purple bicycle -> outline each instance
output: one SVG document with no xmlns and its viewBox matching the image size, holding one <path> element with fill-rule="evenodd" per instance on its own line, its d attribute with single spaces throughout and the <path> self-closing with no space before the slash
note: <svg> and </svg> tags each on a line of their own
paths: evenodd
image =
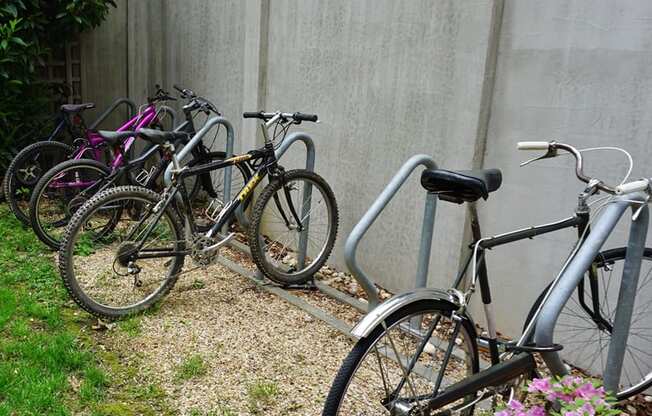
<svg viewBox="0 0 652 416">
<path fill-rule="evenodd" d="M 5 197 L 12 212 L 24 225 L 29 225 L 29 203 L 32 192 L 42 175 L 53 167 L 69 159 L 91 158 L 99 162 L 104 160 L 122 165 L 123 151 L 109 151 L 111 147 L 115 147 L 116 143 L 110 143 L 93 129 L 86 127 L 82 115 L 83 111 L 94 108 L 93 102 L 84 104 L 66 105 L 61 106 L 61 120 L 48 140 L 37 142 L 20 151 L 12 161 L 5 175 L 3 185 Z M 117 131 L 125 131 L 136 130 L 143 127 L 156 127 L 160 125 L 157 103 L 175 99 L 158 87 L 155 96 L 148 99 L 148 103 L 141 107 L 141 111 L 123 124 Z M 58 132 L 65 128 L 71 128 L 73 119 L 81 137 L 74 140 L 72 146 L 68 144 L 54 140 Z M 132 137 L 123 142 L 116 145 L 123 146 L 124 153 L 129 154 L 133 153 L 132 143 L 136 139 Z"/>
</svg>

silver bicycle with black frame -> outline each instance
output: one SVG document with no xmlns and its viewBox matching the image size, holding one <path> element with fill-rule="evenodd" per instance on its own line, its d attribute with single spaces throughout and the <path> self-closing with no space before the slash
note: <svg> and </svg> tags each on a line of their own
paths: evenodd
<svg viewBox="0 0 652 416">
<path fill-rule="evenodd" d="M 645 247 L 649 219 L 648 204 L 652 190 L 648 179 L 624 183 L 631 172 L 631 156 L 629 173 L 619 186 L 611 186 L 584 174 L 582 152 L 569 145 L 555 142 L 521 142 L 517 147 L 522 150 L 544 150 L 545 154 L 523 164 L 568 153 L 576 159 L 576 175 L 586 186 L 579 196 L 575 215 L 561 221 L 482 238 L 475 207 L 471 204 L 473 242 L 469 247 L 469 255 L 450 290 L 423 288 L 397 295 L 370 311 L 351 332 L 360 339 L 342 365 L 332 385 L 322 415 L 471 415 L 479 409 L 485 410 L 522 392 L 522 382 L 538 374 L 534 354 L 540 354 L 552 375 L 565 375 L 571 367 L 586 375 L 603 377 L 606 388 L 620 400 L 648 391 L 652 385 L 652 326 L 649 321 L 652 296 L 652 249 Z M 536 300 L 525 321 L 523 333 L 517 341 L 505 342 L 498 339 L 492 310 L 489 279 L 484 259 L 487 249 L 570 227 L 578 228 L 579 238 L 561 271 Z M 427 191 L 437 194 L 440 200 L 458 203 L 473 202 L 500 188 L 502 180 L 500 170 L 455 171 L 432 169 L 422 172 L 421 183 Z M 631 207 L 632 214 L 627 247 L 599 251 L 618 222 Z M 476 289 L 480 291 L 488 326 L 488 336 L 480 337 L 468 309 L 469 302 Z M 488 348 L 490 363 L 481 371 L 479 343 Z"/>
<path fill-rule="evenodd" d="M 227 132 L 227 141 L 233 137 L 232 125 L 223 117 L 214 117 L 176 154 L 172 145 L 186 133 L 141 129 L 137 135 L 167 150 L 172 160 L 166 171 L 165 178 L 167 186 L 161 194 L 137 186 L 125 186 L 108 189 L 94 196 L 75 213 L 66 229 L 59 251 L 59 269 L 68 292 L 79 306 L 91 313 L 102 318 L 117 318 L 146 310 L 168 293 L 182 272 L 185 258 L 190 257 L 199 268 L 215 263 L 220 248 L 236 235 L 230 227 L 235 221 L 243 222 L 241 209 L 251 202 L 254 189 L 267 177 L 269 181 L 255 201 L 246 233 L 253 261 L 264 275 L 278 284 L 298 284 L 307 281 L 324 265 L 334 245 L 338 223 L 338 212 L 334 194 L 327 182 L 314 172 L 302 169 L 286 170 L 278 164 L 276 149 L 283 141 L 289 128 L 304 121 L 317 122 L 317 116 L 312 114 L 273 112 L 244 113 L 244 118 L 259 118 L 265 141 L 264 146 L 240 155 L 191 167 L 182 165 L 180 160 L 199 144 L 203 135 L 215 125 L 225 125 Z M 191 200 L 186 186 L 187 178 L 224 172 L 224 185 L 230 184 L 228 168 L 254 172 L 231 196 L 230 191 L 224 191 L 224 197 L 203 201 Z"/>
</svg>

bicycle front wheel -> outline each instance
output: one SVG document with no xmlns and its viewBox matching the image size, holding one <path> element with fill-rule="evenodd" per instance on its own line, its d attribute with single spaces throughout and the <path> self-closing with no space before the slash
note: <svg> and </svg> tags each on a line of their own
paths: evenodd
<svg viewBox="0 0 652 416">
<path fill-rule="evenodd" d="M 457 308 L 450 303 L 433 299 L 412 303 L 393 313 L 367 337 L 360 339 L 344 361 L 330 389 L 323 412 L 323 416 L 347 415 L 450 414 L 446 411 L 460 410 L 463 416 L 472 415 L 474 411 L 473 400 L 475 395 L 468 396 L 446 406 L 446 409 L 434 409 L 426 411 L 428 400 L 448 386 L 479 371 L 479 362 L 475 329 L 468 319 L 454 320 L 451 315 Z"/>
<path fill-rule="evenodd" d="M 607 361 L 607 356 L 611 339 L 612 327 L 618 303 L 618 297 L 627 249 L 622 247 L 601 252 L 596 258 L 592 266 L 593 273 L 587 272 L 583 281 L 564 307 L 556 324 L 553 335 L 555 343 L 561 344 L 564 348 L 559 354 L 565 362 L 587 376 L 602 377 Z M 652 388 L 652 326 L 649 320 L 652 315 L 652 248 L 645 248 L 642 260 L 637 290 L 618 391 L 614 392 L 618 400 L 622 400 Z M 550 284 L 540 295 L 529 312 L 525 325 L 527 326 L 538 309 L 549 289 Z"/>
<path fill-rule="evenodd" d="M 58 249 L 65 227 L 74 213 L 102 187 L 106 179 L 111 173 L 110 169 L 98 161 L 86 159 L 66 161 L 50 169 L 38 182 L 32 193 L 29 210 L 31 226 L 39 239 L 54 250 Z"/>
<path fill-rule="evenodd" d="M 171 206 L 154 210 L 162 202 L 159 195 L 144 188 L 133 186 L 123 186 L 109 189 L 98 194 L 81 207 L 72 218 L 62 239 L 59 255 L 59 268 L 66 288 L 77 304 L 87 311 L 99 317 L 112 319 L 140 312 L 148 308 L 165 296 L 174 285 L 183 266 L 184 255 L 183 224 Z"/>
<path fill-rule="evenodd" d="M 325 180 L 315 173 L 304 170 L 293 170 L 284 173 L 279 177 L 272 180 L 264 189 L 253 208 L 248 238 L 253 260 L 265 276 L 279 284 L 300 284 L 306 282 L 324 265 L 332 250 L 336 238 L 338 223 L 338 212 L 335 197 L 330 187 Z"/>
</svg>

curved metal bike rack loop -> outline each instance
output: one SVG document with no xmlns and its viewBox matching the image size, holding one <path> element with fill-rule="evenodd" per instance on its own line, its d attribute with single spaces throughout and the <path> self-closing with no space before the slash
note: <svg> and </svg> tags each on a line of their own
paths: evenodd
<svg viewBox="0 0 652 416">
<path fill-rule="evenodd" d="M 418 154 L 408 159 L 394 176 L 353 229 L 350 234 L 345 244 L 345 261 L 349 270 L 365 291 L 369 301 L 368 310 L 371 310 L 380 304 L 378 292 L 373 282 L 360 267 L 357 262 L 356 257 L 358 246 L 362 238 L 407 179 L 420 164 L 429 169 L 436 169 L 437 165 L 432 157 L 424 154 Z M 432 193 L 427 193 L 425 205 L 415 283 L 415 287 L 426 287 L 427 278 L 432 242 L 437 196 Z"/>
<path fill-rule="evenodd" d="M 225 153 L 227 158 L 233 157 L 234 130 L 232 124 L 226 119 L 220 116 L 209 119 L 203 126 L 193 137 L 177 154 L 177 159 L 182 160 L 196 146 L 197 146 L 206 134 L 214 127 L 218 125 L 222 125 L 225 126 L 227 133 Z M 224 200 L 226 201 L 230 200 L 231 190 L 231 172 L 232 166 L 225 167 L 224 178 Z M 171 177 L 173 167 L 171 163 L 167 168 L 164 175 L 164 181 L 167 187 L 171 184 Z M 240 220 L 240 213 L 236 212 L 238 216 L 238 220 Z"/>
<path fill-rule="evenodd" d="M 171 125 L 175 128 L 177 127 L 177 112 L 169 106 L 163 105 L 159 106 L 157 111 L 157 115 L 162 114 L 168 114 L 170 117 L 171 121 Z"/>
<path fill-rule="evenodd" d="M 124 104 L 129 108 L 129 117 L 132 117 L 136 110 L 136 104 L 131 100 L 127 98 L 118 98 L 102 113 L 98 117 L 88 128 L 90 130 L 95 130 L 100 123 L 102 122 L 121 105 Z"/>
</svg>

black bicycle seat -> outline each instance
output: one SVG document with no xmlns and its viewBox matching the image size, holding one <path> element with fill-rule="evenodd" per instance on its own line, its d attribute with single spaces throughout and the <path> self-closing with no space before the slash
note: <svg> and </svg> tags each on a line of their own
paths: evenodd
<svg viewBox="0 0 652 416">
<path fill-rule="evenodd" d="M 72 114 L 79 113 L 85 110 L 94 108 L 96 104 L 92 103 L 84 103 L 80 104 L 65 104 L 60 107 L 61 111 Z"/>
<path fill-rule="evenodd" d="M 138 136 L 152 143 L 161 145 L 167 142 L 173 143 L 179 140 L 184 140 L 188 138 L 188 133 L 184 132 L 168 131 L 161 131 L 159 130 L 142 128 L 138 132 Z"/>
<path fill-rule="evenodd" d="M 476 201 L 481 197 L 486 200 L 491 192 L 496 191 L 500 186 L 502 182 L 502 175 L 500 170 L 496 169 L 466 170 L 458 171 L 439 169 L 431 169 L 423 172 L 421 178 L 421 184 L 428 191 L 438 194 L 440 199 L 451 202 L 459 203 Z"/>
<path fill-rule="evenodd" d="M 137 133 L 133 131 L 110 131 L 98 130 L 96 133 L 102 137 L 108 144 L 113 145 L 120 144 L 125 140 L 130 137 L 134 137 Z"/>
</svg>

